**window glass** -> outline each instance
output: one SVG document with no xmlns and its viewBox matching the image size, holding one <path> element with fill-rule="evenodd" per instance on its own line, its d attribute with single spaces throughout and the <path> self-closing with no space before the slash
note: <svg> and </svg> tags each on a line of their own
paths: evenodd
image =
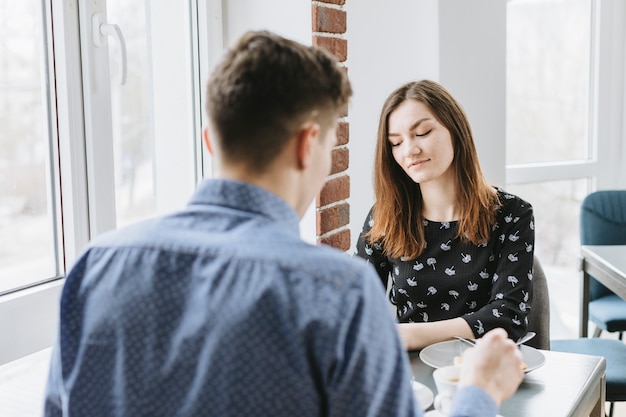
<svg viewBox="0 0 626 417">
<path fill-rule="evenodd" d="M 49 95 L 47 89 L 48 71 L 46 54 L 47 44 L 41 1 L 37 0 L 0 0 L 0 261 L 0 293 L 57 276 L 58 254 L 55 239 L 57 222 L 52 179 L 51 148 L 52 135 L 49 126 Z"/>
<path fill-rule="evenodd" d="M 109 50 L 111 97 L 116 184 L 116 210 L 117 226 L 119 227 L 155 213 L 156 209 L 156 199 L 154 165 L 153 157 L 154 153 L 150 103 L 152 102 L 151 91 L 151 67 L 149 63 L 149 42 L 146 21 L 146 2 L 140 1 L 107 0 L 108 21 L 117 24 L 121 27 L 126 42 L 127 54 L 127 80 L 125 85 L 121 85 L 121 57 L 118 43 L 111 40 L 109 44 Z"/>
<path fill-rule="evenodd" d="M 591 0 L 511 0 L 507 6 L 507 164 L 536 162 L 582 160 L 588 157 L 588 124 L 589 105 Z"/>
<path fill-rule="evenodd" d="M 121 85 L 121 57 L 119 44 L 110 37 L 109 44 L 109 60 L 116 196 L 116 225 L 120 227 L 144 218 L 166 213 L 184 206 L 190 196 L 196 182 L 199 142 L 199 100 L 197 80 L 197 51 L 193 48 L 194 30 L 191 16 L 193 8 L 191 2 L 169 3 L 153 3 L 146 1 L 107 0 L 107 21 L 119 25 L 125 39 L 127 63 L 127 79 L 125 85 Z"/>
</svg>

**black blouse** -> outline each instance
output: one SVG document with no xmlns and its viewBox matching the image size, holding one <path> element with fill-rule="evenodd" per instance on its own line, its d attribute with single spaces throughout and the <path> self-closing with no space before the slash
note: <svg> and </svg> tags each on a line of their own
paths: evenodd
<svg viewBox="0 0 626 417">
<path fill-rule="evenodd" d="M 489 240 L 478 245 L 462 242 L 457 236 L 458 222 L 437 222 L 424 220 L 427 245 L 424 251 L 417 259 L 393 258 L 384 255 L 380 244 L 371 244 L 362 237 L 373 225 L 372 210 L 370 210 L 357 243 L 356 255 L 365 259 L 375 267 L 386 289 L 390 273 L 392 279 L 389 299 L 396 308 L 399 322 L 427 322 L 462 317 L 468 322 L 476 337 L 496 327 L 503 327 L 514 340 L 526 333 L 527 315 L 531 307 L 534 242 L 534 219 L 532 205 L 518 197 L 498 189 L 498 195 L 501 202 Z"/>
</svg>

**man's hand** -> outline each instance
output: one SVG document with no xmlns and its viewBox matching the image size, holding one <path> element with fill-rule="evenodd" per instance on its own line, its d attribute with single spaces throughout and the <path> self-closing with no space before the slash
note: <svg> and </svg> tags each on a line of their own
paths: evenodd
<svg viewBox="0 0 626 417">
<path fill-rule="evenodd" d="M 522 356 L 520 351 L 513 341 L 509 339 L 505 330 L 501 329 L 495 329 L 490 331 L 477 341 L 475 347 L 467 349 L 464 354 L 459 386 L 473 385 L 484 389 L 494 400 L 498 406 L 505 400 L 514 394 L 524 377 L 522 366 Z"/>
</svg>

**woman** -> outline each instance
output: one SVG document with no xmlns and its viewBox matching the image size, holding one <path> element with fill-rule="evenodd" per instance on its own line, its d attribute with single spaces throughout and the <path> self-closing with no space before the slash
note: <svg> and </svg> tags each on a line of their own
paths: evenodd
<svg viewBox="0 0 626 417">
<path fill-rule="evenodd" d="M 534 222 L 532 205 L 518 197 L 488 184 L 480 168 L 469 122 L 462 108 L 445 88 L 435 82 L 425 80 L 409 83 L 395 90 L 385 101 L 380 117 L 374 167 L 375 204 L 368 215 L 357 243 L 357 255 L 364 258 L 374 265 L 385 287 L 391 274 L 390 302 L 396 306 L 400 334 L 407 349 L 418 349 L 454 336 L 479 337 L 492 328 L 503 327 L 514 340 L 525 333 L 532 294 L 532 273 L 534 242 Z"/>
</svg>

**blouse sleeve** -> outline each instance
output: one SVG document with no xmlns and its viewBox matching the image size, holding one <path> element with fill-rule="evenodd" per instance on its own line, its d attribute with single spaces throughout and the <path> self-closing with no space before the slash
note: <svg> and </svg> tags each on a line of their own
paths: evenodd
<svg viewBox="0 0 626 417">
<path fill-rule="evenodd" d="M 526 332 L 527 324 L 527 316 L 530 310 L 532 297 L 532 275 L 535 237 L 533 208 L 529 203 L 505 193 L 504 197 L 516 200 L 503 204 L 494 233 L 497 240 L 494 246 L 494 254 L 497 264 L 495 271 L 492 277 L 492 286 L 488 303 L 474 313 L 463 316 L 471 327 L 476 337 L 480 337 L 486 332 L 497 327 L 503 327 L 508 333 L 510 338 L 517 339 Z"/>
<path fill-rule="evenodd" d="M 355 256 L 361 257 L 374 266 L 384 288 L 386 289 L 387 287 L 390 270 L 390 265 L 387 258 L 383 253 L 383 250 L 381 245 L 377 243 L 371 244 L 364 236 L 371 228 L 373 225 L 372 207 L 369 212 L 366 218 L 361 232 L 357 241 Z"/>
</svg>

